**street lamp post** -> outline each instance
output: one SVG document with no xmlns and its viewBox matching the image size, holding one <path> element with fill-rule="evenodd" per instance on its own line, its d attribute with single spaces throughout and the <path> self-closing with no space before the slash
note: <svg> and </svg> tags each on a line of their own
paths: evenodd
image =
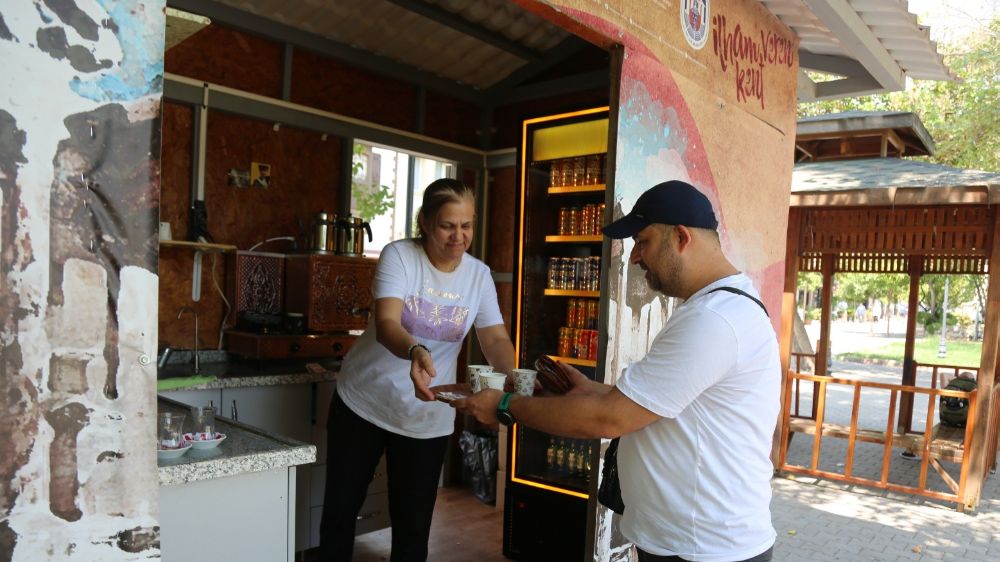
<svg viewBox="0 0 1000 562">
<path fill-rule="evenodd" d="M 945 279 L 943 306 L 942 322 L 939 346 L 937 357 L 940 358 L 945 358 L 947 353 L 946 342 L 947 317 L 948 307 L 949 278 L 946 274 Z"/>
</svg>

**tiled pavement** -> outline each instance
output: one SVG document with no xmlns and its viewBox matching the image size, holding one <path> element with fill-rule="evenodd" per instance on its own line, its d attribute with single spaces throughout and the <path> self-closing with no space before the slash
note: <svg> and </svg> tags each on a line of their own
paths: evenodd
<svg viewBox="0 0 1000 562">
<path fill-rule="evenodd" d="M 953 505 L 903 494 L 800 476 L 778 477 L 773 480 L 772 520 L 778 535 L 774 561 L 918 561 L 923 560 L 1000 561 L 1000 476 L 992 475 L 986 482 L 978 509 L 972 513 L 958 513 Z M 835 362 L 832 374 L 864 377 L 869 380 L 898 383 L 901 369 Z M 860 442 L 856 451 L 855 473 L 876 479 L 881 470 L 882 446 Z M 884 430 L 888 396 L 862 395 L 861 426 Z M 839 472 L 846 457 L 846 439 L 823 438 L 819 467 Z M 911 485 L 917 481 L 919 462 L 902 459 L 895 450 L 890 461 L 890 481 Z M 841 423 L 849 423 L 851 394 L 831 391 L 828 397 L 827 420 Z M 812 446 L 812 436 L 797 435 L 789 448 L 789 461 L 808 465 Z M 933 470 L 929 470 L 928 483 L 944 491 L 944 484 Z M 957 465 L 949 465 L 949 471 L 957 477 Z M 921 407 L 918 400 L 919 411 L 926 412 L 926 403 Z M 914 420 L 923 419 L 921 414 L 915 413 Z M 924 424 L 914 423 L 915 429 Z"/>
</svg>

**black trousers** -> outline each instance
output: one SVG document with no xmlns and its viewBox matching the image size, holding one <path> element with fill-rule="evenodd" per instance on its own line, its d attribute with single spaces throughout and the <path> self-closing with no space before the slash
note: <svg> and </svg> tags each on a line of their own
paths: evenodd
<svg viewBox="0 0 1000 562">
<path fill-rule="evenodd" d="M 391 562 L 424 562 L 427 557 L 427 546 L 441 469 L 449 437 L 418 439 L 401 436 L 377 427 L 353 413 L 335 392 L 331 405 L 328 423 L 328 459 L 324 506 L 320 529 L 321 533 L 320 555 L 323 562 L 346 562 L 352 559 L 356 521 L 380 457 L 385 451 L 387 464 L 388 496 L 391 525 Z"/>
<path fill-rule="evenodd" d="M 685 562 L 685 559 L 678 556 L 660 556 L 647 553 L 637 548 L 639 562 Z M 736 562 L 768 562 L 772 560 L 773 550 L 773 546 L 763 553 L 742 561 L 733 561 Z"/>
</svg>

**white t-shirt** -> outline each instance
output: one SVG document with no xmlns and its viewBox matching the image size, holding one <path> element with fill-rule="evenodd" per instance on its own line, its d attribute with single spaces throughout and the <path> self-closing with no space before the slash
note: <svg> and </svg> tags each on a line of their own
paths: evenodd
<svg viewBox="0 0 1000 562">
<path fill-rule="evenodd" d="M 457 361 L 464 338 L 473 325 L 482 328 L 503 324 L 494 283 L 489 268 L 481 261 L 466 253 L 454 272 L 441 272 L 431 264 L 422 246 L 410 239 L 392 242 L 383 248 L 374 274 L 373 293 L 375 299 L 396 298 L 403 301 L 402 325 L 420 343 L 429 348 L 437 374 L 431 385 L 455 384 Z M 442 402 L 426 402 L 416 399 L 409 374 L 410 361 L 396 357 L 376 340 L 373 315 L 365 331 L 354 344 L 344 360 L 337 380 L 338 394 L 350 409 L 364 419 L 388 431 L 413 438 L 431 438 L 452 434 L 454 427 L 454 409 Z"/>
<path fill-rule="evenodd" d="M 772 546 L 776 538 L 769 511 L 773 467 L 769 456 L 780 403 L 780 361 L 775 333 L 762 308 L 744 296 L 721 291 L 708 294 L 714 288 L 725 286 L 737 288 L 759 298 L 748 277 L 738 274 L 718 280 L 699 291 L 675 309 L 645 358 L 630 365 L 616 386 L 626 397 L 663 418 L 640 430 L 621 437 L 618 456 L 622 495 L 626 507 L 621 524 L 622 534 L 645 552 L 707 562 L 731 562 L 752 557 Z"/>
</svg>

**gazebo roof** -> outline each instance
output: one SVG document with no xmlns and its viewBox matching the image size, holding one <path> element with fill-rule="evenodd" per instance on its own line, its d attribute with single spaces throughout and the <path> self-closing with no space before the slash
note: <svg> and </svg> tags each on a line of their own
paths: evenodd
<svg viewBox="0 0 1000 562">
<path fill-rule="evenodd" d="M 793 170 L 791 207 L 829 205 L 846 206 L 869 205 L 912 205 L 1000 203 L 1000 173 L 961 169 L 925 162 L 896 158 L 870 158 L 860 159 L 797 163 Z"/>
<path fill-rule="evenodd" d="M 796 162 L 864 158 L 876 156 L 910 156 L 933 155 L 935 151 L 934 141 L 918 116 L 911 112 L 878 112 L 852 111 L 801 118 L 797 121 L 796 138 Z"/>
</svg>

